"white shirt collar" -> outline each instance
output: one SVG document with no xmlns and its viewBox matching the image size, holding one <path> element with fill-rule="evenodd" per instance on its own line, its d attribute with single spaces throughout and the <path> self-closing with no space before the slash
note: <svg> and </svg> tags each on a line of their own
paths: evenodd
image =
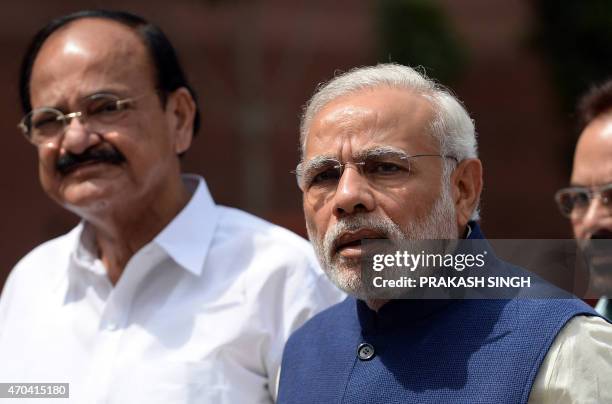
<svg viewBox="0 0 612 404">
<path fill-rule="evenodd" d="M 186 174 L 181 177 L 185 185 L 192 194 L 190 201 L 183 209 L 155 238 L 152 242 L 163 248 L 170 257 L 178 264 L 195 275 L 200 275 L 212 240 L 217 223 L 217 210 L 204 179 L 200 176 Z"/>
<path fill-rule="evenodd" d="M 205 181 L 200 175 L 183 174 L 182 179 L 188 190 L 192 195 L 188 203 L 179 213 L 145 248 L 153 244 L 160 248 L 180 266 L 195 275 L 201 274 L 217 224 L 217 209 Z M 74 230 L 78 233 L 74 257 L 81 267 L 85 267 L 95 272 L 99 272 L 96 268 L 97 254 L 93 240 L 93 232 L 88 224 L 83 222 Z"/>
</svg>

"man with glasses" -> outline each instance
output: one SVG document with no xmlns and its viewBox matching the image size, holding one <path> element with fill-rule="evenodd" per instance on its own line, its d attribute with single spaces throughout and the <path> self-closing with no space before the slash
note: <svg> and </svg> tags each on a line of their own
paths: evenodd
<svg viewBox="0 0 612 404">
<path fill-rule="evenodd" d="M 0 297 L 0 383 L 67 383 L 71 403 L 271 403 L 275 397 L 281 352 L 288 335 L 309 317 L 343 297 L 318 267 L 311 245 L 294 234 L 238 210 L 215 205 L 201 176 L 181 175 L 179 156 L 188 150 L 199 123 L 195 93 L 188 84 L 171 44 L 159 29 L 141 18 L 124 12 L 88 11 L 61 17 L 43 28 L 34 38 L 22 65 L 20 86 L 24 116 L 18 127 L 38 151 L 40 180 L 44 190 L 54 201 L 82 218 L 82 222 L 68 234 L 41 245 L 20 261 L 12 272 Z"/>
<path fill-rule="evenodd" d="M 561 211 L 571 222 L 575 238 L 587 257 L 589 263 L 591 292 L 602 297 L 595 308 L 599 313 L 612 320 L 612 304 L 608 298 L 612 296 L 612 88 L 612 80 L 593 88 L 580 100 L 578 111 L 582 129 L 576 147 L 571 178 L 571 186 L 557 191 L 555 198 Z"/>
<path fill-rule="evenodd" d="M 296 170 L 309 236 L 322 266 L 332 281 L 351 297 L 314 317 L 291 336 L 284 351 L 278 403 L 528 403 L 612 402 L 612 327 L 578 299 L 502 299 L 458 300 L 392 299 L 368 286 L 368 239 L 404 240 L 475 239 L 484 237 L 476 221 L 482 184 L 482 165 L 477 156 L 474 124 L 460 102 L 445 89 L 409 67 L 390 64 L 355 69 L 337 77 L 318 89 L 306 106 L 301 125 L 302 159 Z"/>
</svg>

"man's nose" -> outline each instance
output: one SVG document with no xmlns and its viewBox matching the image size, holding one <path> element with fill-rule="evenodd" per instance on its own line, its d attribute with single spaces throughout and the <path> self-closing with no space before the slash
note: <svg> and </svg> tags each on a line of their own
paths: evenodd
<svg viewBox="0 0 612 404">
<path fill-rule="evenodd" d="M 80 154 L 92 146 L 98 144 L 101 140 L 100 135 L 89 130 L 86 123 L 81 116 L 72 116 L 70 119 L 65 128 L 61 141 L 61 150 L 75 154 Z"/>
<path fill-rule="evenodd" d="M 376 207 L 375 199 L 370 185 L 367 179 L 359 171 L 356 167 L 350 166 L 346 166 L 340 179 L 334 197 L 334 214 L 339 217 L 353 214 L 361 212 L 370 212 Z"/>
<path fill-rule="evenodd" d="M 602 227 L 602 222 L 610 217 L 611 213 L 611 206 L 605 203 L 599 195 L 592 198 L 586 211 L 582 219 L 582 225 L 585 230 L 587 234 L 592 234 L 598 229 Z"/>
</svg>

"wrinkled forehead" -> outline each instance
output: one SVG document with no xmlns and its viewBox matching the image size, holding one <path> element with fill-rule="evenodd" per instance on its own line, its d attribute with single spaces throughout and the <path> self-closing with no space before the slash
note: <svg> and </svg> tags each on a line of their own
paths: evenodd
<svg viewBox="0 0 612 404">
<path fill-rule="evenodd" d="M 359 155 L 369 150 L 384 147 L 394 148 L 409 153 L 437 152 L 440 144 L 431 134 L 431 124 L 434 117 L 434 111 L 430 100 L 425 96 L 407 90 L 390 88 L 380 88 L 362 91 L 344 96 L 330 102 L 315 114 L 308 129 L 304 151 L 304 160 L 316 155 Z"/>
</svg>

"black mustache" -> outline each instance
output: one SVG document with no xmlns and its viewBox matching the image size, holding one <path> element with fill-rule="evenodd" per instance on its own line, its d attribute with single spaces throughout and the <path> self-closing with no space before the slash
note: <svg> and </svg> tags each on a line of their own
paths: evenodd
<svg viewBox="0 0 612 404">
<path fill-rule="evenodd" d="M 612 231 L 611 231 L 607 229 L 600 229 L 591 236 L 591 239 L 608 239 L 612 238 Z"/>
<path fill-rule="evenodd" d="M 612 257 L 612 233 L 607 230 L 602 229 L 592 235 L 590 239 L 584 241 L 582 248 L 587 257 L 605 256 Z"/>
<path fill-rule="evenodd" d="M 125 157 L 120 152 L 114 148 L 96 148 L 94 149 L 88 149 L 84 152 L 79 154 L 68 153 L 58 158 L 56 165 L 56 169 L 63 175 L 68 173 L 78 166 L 85 163 L 96 162 L 115 164 L 119 164 L 125 161 Z"/>
</svg>

